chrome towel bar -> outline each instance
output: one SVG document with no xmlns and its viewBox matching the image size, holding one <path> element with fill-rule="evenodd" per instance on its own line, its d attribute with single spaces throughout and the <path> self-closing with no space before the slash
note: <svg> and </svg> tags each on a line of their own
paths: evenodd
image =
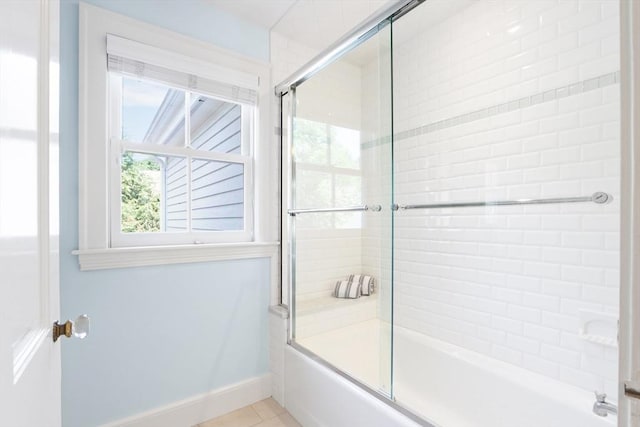
<svg viewBox="0 0 640 427">
<path fill-rule="evenodd" d="M 609 194 L 604 192 L 597 192 L 590 196 L 578 197 L 552 198 L 538 199 L 528 199 L 493 201 L 465 202 L 456 202 L 428 204 L 406 205 L 399 205 L 395 204 L 391 207 L 394 210 L 426 209 L 447 208 L 470 207 L 517 205 L 552 204 L 590 202 L 601 204 L 607 203 L 614 198 Z"/>
<path fill-rule="evenodd" d="M 288 210 L 288 215 L 294 216 L 298 214 L 313 213 L 319 213 L 342 212 L 364 211 L 368 211 L 379 212 L 383 208 L 379 205 L 364 205 L 362 206 L 358 206 L 339 208 L 333 208 L 299 209 L 292 209 Z"/>
</svg>

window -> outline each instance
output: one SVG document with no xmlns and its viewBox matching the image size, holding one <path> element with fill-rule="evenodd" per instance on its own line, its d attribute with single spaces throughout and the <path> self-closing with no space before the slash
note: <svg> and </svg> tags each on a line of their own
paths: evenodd
<svg viewBox="0 0 640 427">
<path fill-rule="evenodd" d="M 267 130 L 269 86 L 268 65 L 232 54 L 204 43 L 85 4 L 80 5 L 80 100 L 79 183 L 80 233 L 79 250 L 81 269 L 87 269 L 253 257 L 276 254 L 278 233 L 275 224 L 278 200 L 267 197 L 268 190 L 275 186 L 272 140 Z"/>
<path fill-rule="evenodd" d="M 237 88 L 191 74 L 187 74 L 122 56 L 122 52 L 132 52 L 127 55 L 134 58 L 137 53 L 150 48 L 108 34 L 107 43 L 110 103 L 109 128 L 110 151 L 113 161 L 110 169 L 111 213 L 111 241 L 116 246 L 142 245 L 164 243 L 185 243 L 249 241 L 252 237 L 252 163 L 251 158 L 256 98 L 254 90 Z"/>
</svg>

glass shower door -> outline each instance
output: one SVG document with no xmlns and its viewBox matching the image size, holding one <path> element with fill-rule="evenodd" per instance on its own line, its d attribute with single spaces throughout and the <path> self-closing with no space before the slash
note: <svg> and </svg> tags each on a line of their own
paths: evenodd
<svg viewBox="0 0 640 427">
<path fill-rule="evenodd" d="M 606 0 L 556 2 L 436 0 L 425 2 L 393 23 L 394 160 L 395 202 L 399 205 L 395 221 L 394 252 L 394 396 L 399 404 L 443 426 L 595 427 L 615 424 L 615 413 L 596 409 L 612 407 L 596 401 L 594 390 L 611 405 L 617 402 L 620 176 L 619 2 Z"/>
<path fill-rule="evenodd" d="M 292 339 L 295 344 L 313 353 L 347 375 L 375 390 L 391 395 L 391 320 L 392 316 L 391 233 L 391 93 L 390 26 L 386 25 L 367 40 L 290 91 L 288 97 L 292 103 L 291 159 L 289 174 L 290 205 L 288 210 L 292 324 Z"/>
</svg>

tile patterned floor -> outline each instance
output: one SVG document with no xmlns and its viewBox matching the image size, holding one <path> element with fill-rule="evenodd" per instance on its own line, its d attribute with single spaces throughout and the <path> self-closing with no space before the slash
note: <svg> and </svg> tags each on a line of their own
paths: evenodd
<svg viewBox="0 0 640 427">
<path fill-rule="evenodd" d="M 272 398 L 269 398 L 213 419 L 200 424 L 195 427 L 302 427 L 291 415 Z"/>
</svg>

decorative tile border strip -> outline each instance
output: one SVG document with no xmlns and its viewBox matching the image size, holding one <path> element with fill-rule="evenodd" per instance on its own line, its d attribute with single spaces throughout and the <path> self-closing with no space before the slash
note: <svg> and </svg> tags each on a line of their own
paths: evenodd
<svg viewBox="0 0 640 427">
<path fill-rule="evenodd" d="M 520 109 L 551 101 L 557 100 L 569 96 L 583 93 L 615 84 L 620 83 L 620 71 L 616 71 L 596 77 L 546 91 L 472 112 L 456 116 L 395 134 L 395 141 L 399 141 L 405 139 L 455 126 L 464 124 Z M 366 149 L 382 144 L 390 142 L 389 136 L 370 141 L 361 144 L 361 148 Z"/>
</svg>

